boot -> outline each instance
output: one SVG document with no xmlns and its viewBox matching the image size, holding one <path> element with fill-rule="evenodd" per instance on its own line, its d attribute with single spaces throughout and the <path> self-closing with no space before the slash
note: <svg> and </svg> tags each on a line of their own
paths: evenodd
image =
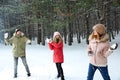
<svg viewBox="0 0 120 80">
<path fill-rule="evenodd" d="M 17 78 L 17 74 L 14 74 L 14 78 Z"/>
<path fill-rule="evenodd" d="M 27 76 L 30 77 L 31 75 L 32 74 L 28 73 Z"/>
<path fill-rule="evenodd" d="M 61 78 L 61 80 L 65 80 L 63 75 Z"/>
<path fill-rule="evenodd" d="M 57 77 L 58 78 L 61 76 L 58 74 Z"/>
</svg>

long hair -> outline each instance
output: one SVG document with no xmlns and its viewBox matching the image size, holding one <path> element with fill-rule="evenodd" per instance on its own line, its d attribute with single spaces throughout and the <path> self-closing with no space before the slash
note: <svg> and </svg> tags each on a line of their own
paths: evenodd
<svg viewBox="0 0 120 80">
<path fill-rule="evenodd" d="M 107 33 L 104 35 L 102 35 L 102 36 L 98 34 L 99 35 L 94 35 L 94 33 L 90 33 L 92 34 L 90 35 L 88 40 L 90 41 L 91 40 L 95 38 L 99 40 L 101 41 L 99 42 L 104 42 L 109 40 L 109 35 Z"/>
<path fill-rule="evenodd" d="M 91 37 L 91 39 L 95 39 L 100 40 L 100 35 L 98 33 L 95 35 L 94 36 L 94 32 L 92 32 Z"/>
<path fill-rule="evenodd" d="M 53 42 L 54 42 L 58 43 L 63 41 L 62 36 L 60 34 L 58 39 L 57 37 L 56 39 L 55 35 L 53 38 Z"/>
</svg>

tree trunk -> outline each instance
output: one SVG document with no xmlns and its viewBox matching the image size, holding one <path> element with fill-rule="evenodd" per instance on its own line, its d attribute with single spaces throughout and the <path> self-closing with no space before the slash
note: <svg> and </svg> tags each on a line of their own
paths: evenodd
<svg viewBox="0 0 120 80">
<path fill-rule="evenodd" d="M 72 32 L 71 27 L 71 23 L 69 21 L 68 32 L 68 45 L 72 45 Z"/>
<path fill-rule="evenodd" d="M 76 21 L 76 25 L 74 25 L 78 28 L 76 28 L 77 32 L 77 42 L 80 43 L 81 43 L 80 34 L 80 30 L 79 19 L 77 17 Z"/>
<path fill-rule="evenodd" d="M 89 14 L 87 14 L 85 15 L 86 25 L 86 43 L 89 44 L 89 43 L 88 39 L 90 34 L 89 23 Z"/>
<path fill-rule="evenodd" d="M 96 0 L 97 14 L 96 12 L 97 18 L 98 23 L 104 23 L 105 21 L 105 12 L 103 4 L 104 4 L 104 0 Z"/>
<path fill-rule="evenodd" d="M 41 26 L 42 25 L 38 24 L 38 29 L 37 40 L 37 44 L 40 44 L 41 42 Z"/>
<path fill-rule="evenodd" d="M 44 29 L 44 25 L 41 25 L 41 39 L 42 45 L 45 45 L 45 38 L 44 33 L 45 35 L 44 31 L 45 33 Z"/>
<path fill-rule="evenodd" d="M 110 42 L 111 40 L 111 38 L 112 37 L 114 40 L 114 37 L 111 24 L 111 18 L 110 20 L 111 16 L 110 13 L 111 15 L 111 10 L 110 12 L 111 8 L 110 7 L 111 3 L 109 2 L 112 0 L 106 0 L 105 8 L 106 10 L 106 26 L 108 30 L 109 35 L 111 36 L 110 38 Z"/>
<path fill-rule="evenodd" d="M 63 30 L 64 39 L 65 45 L 67 41 L 67 31 L 65 26 Z"/>
</svg>

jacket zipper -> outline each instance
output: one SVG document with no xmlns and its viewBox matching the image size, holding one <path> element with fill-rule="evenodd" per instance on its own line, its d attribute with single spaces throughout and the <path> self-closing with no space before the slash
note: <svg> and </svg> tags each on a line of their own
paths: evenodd
<svg viewBox="0 0 120 80">
<path fill-rule="evenodd" d="M 98 43 L 99 42 L 96 42 L 96 46 L 95 53 L 95 59 L 94 57 L 95 65 L 97 63 L 96 58 L 96 54 Z"/>
</svg>

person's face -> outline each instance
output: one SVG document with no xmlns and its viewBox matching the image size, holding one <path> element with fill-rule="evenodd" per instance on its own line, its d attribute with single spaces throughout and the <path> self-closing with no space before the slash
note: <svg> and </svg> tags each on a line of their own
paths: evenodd
<svg viewBox="0 0 120 80">
<path fill-rule="evenodd" d="M 21 31 L 17 31 L 16 35 L 17 33 L 17 35 L 21 35 Z"/>
<path fill-rule="evenodd" d="M 56 35 L 55 38 L 58 39 L 59 37 L 59 35 Z"/>
<path fill-rule="evenodd" d="M 98 31 L 97 33 L 95 29 L 93 32 L 93 36 L 95 39 L 99 39 L 99 36 Z"/>
<path fill-rule="evenodd" d="M 98 35 L 99 34 L 95 31 L 97 30 L 95 30 L 93 31 L 94 35 Z"/>
</svg>

